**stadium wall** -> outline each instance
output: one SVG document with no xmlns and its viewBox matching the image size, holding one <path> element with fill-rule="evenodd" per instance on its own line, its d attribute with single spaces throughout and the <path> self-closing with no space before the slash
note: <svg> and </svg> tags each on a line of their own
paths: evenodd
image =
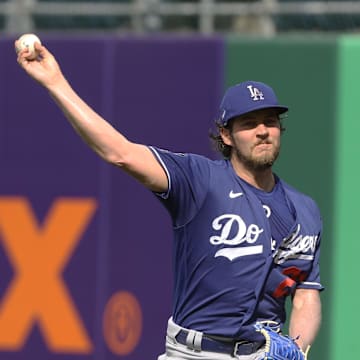
<svg viewBox="0 0 360 360">
<path fill-rule="evenodd" d="M 276 89 L 281 102 L 289 107 L 288 117 L 284 121 L 285 131 L 282 141 L 282 151 L 276 169 L 286 181 L 313 197 L 318 203 L 323 216 L 324 226 L 321 261 L 322 271 L 322 281 L 326 289 L 322 294 L 323 310 L 323 324 L 318 338 L 312 349 L 310 358 L 317 360 L 331 359 L 329 336 L 332 325 L 331 296 L 333 289 L 332 282 L 333 260 L 333 238 L 335 177 L 334 172 L 337 137 L 335 130 L 337 102 L 338 47 L 338 41 L 334 38 L 322 39 L 314 38 L 310 39 L 281 37 L 274 40 L 244 39 L 230 39 L 227 43 L 226 84 L 230 85 L 248 78 L 269 83 Z"/>
<path fill-rule="evenodd" d="M 109 360 L 123 358 L 130 360 L 154 359 L 163 351 L 167 318 L 171 312 L 171 226 L 169 216 L 153 195 L 118 170 L 103 162 L 81 142 L 47 93 L 23 73 L 16 62 L 12 39 L 1 39 L 0 44 L 1 57 L 0 108 L 0 154 L 2 169 L 0 182 L 0 355 L 4 359 L 72 360 L 79 359 Z M 356 263 L 356 193 L 357 175 L 353 165 L 356 154 L 356 89 L 360 42 L 355 38 L 279 38 L 270 40 L 212 37 L 153 37 L 68 36 L 42 35 L 43 41 L 57 57 L 68 79 L 86 101 L 127 136 L 135 141 L 181 152 L 193 152 L 215 157 L 208 138 L 224 88 L 237 82 L 249 79 L 267 82 L 275 88 L 282 103 L 290 107 L 283 139 L 283 150 L 276 169 L 283 178 L 317 200 L 324 216 L 324 230 L 322 250 L 322 280 L 326 288 L 322 295 L 324 306 L 324 320 L 319 337 L 312 350 L 310 359 L 343 360 L 356 345 L 355 332 L 352 337 L 347 330 L 356 322 L 356 296 L 345 297 L 346 291 L 355 281 L 356 272 L 349 269 L 351 262 Z"/>
</svg>

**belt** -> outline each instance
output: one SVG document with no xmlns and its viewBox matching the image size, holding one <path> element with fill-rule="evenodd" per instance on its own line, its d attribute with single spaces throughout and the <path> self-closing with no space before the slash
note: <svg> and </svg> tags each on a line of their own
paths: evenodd
<svg viewBox="0 0 360 360">
<path fill-rule="evenodd" d="M 201 341 L 201 350 L 205 351 L 223 353 L 228 354 L 232 356 L 239 355 L 249 355 L 255 352 L 262 347 L 265 343 L 265 341 L 260 342 L 256 342 L 237 340 L 231 338 L 219 337 L 203 334 Z M 177 342 L 183 345 L 187 345 L 186 341 L 189 331 L 182 329 L 175 337 Z"/>
</svg>

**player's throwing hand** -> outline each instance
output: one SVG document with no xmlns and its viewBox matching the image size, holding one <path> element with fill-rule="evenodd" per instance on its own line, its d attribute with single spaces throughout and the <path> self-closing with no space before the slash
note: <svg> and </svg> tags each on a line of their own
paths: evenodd
<svg viewBox="0 0 360 360">
<path fill-rule="evenodd" d="M 63 78 L 60 68 L 56 60 L 52 54 L 46 49 L 46 47 L 35 41 L 34 47 L 38 54 L 38 55 L 35 59 L 31 59 L 31 53 L 28 48 L 24 48 L 17 53 L 17 61 L 22 68 L 34 79 L 44 86 L 48 88 L 62 80 Z M 14 44 L 16 50 L 17 49 L 19 40 L 16 40 Z"/>
</svg>

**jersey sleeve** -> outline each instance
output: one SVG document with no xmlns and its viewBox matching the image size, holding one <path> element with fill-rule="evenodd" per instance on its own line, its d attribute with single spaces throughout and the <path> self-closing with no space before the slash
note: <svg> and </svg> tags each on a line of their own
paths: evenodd
<svg viewBox="0 0 360 360">
<path fill-rule="evenodd" d="M 320 234 L 319 238 L 315 252 L 314 257 L 312 264 L 312 267 L 306 279 L 298 283 L 297 288 L 308 289 L 314 289 L 322 291 L 324 288 L 320 280 L 320 250 L 321 236 Z"/>
<path fill-rule="evenodd" d="M 314 289 L 322 291 L 324 288 L 321 283 L 320 278 L 320 260 L 322 236 L 323 226 L 322 220 L 319 209 L 314 201 L 311 199 L 313 205 L 312 205 L 314 209 L 312 213 L 313 213 L 313 220 L 318 228 L 319 230 L 316 243 L 315 250 L 313 256 L 312 266 L 311 267 L 307 277 L 303 281 L 299 282 L 297 288 L 308 289 Z"/>
<path fill-rule="evenodd" d="M 298 247 L 301 253 L 299 259 L 295 264 L 296 267 L 305 271 L 307 276 L 298 280 L 296 288 L 323 290 L 324 288 L 320 280 L 320 252 L 323 230 L 323 222 L 319 207 L 313 199 L 307 195 L 301 193 L 283 182 L 283 184 L 287 190 L 288 195 L 296 208 L 298 218 L 297 220 L 301 226 L 302 234 L 295 232 L 295 242 L 292 246 Z M 307 261 L 309 264 L 307 267 L 306 263 Z"/>
<path fill-rule="evenodd" d="M 166 172 L 168 180 L 168 188 L 167 192 L 155 194 L 165 206 L 171 215 L 174 226 L 178 227 L 184 225 L 194 217 L 204 200 L 209 187 L 210 172 L 209 163 L 210 160 L 205 157 L 196 154 L 176 153 L 153 147 L 149 147 Z"/>
</svg>

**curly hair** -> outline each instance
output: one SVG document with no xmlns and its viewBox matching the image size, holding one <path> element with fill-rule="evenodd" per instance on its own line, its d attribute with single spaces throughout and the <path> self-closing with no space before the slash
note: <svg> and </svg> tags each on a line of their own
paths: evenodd
<svg viewBox="0 0 360 360">
<path fill-rule="evenodd" d="M 233 119 L 230 119 L 227 124 L 226 126 L 222 125 L 219 119 L 215 121 L 216 129 L 216 130 L 215 134 L 211 129 L 209 132 L 209 137 L 212 143 L 214 149 L 218 152 L 220 152 L 224 159 L 230 159 L 232 150 L 232 147 L 224 143 L 220 134 L 220 129 L 225 128 L 232 132 L 232 129 Z M 282 114 L 280 115 L 279 116 L 281 133 L 282 133 L 286 130 L 282 123 L 282 121 L 286 116 L 286 114 Z"/>
</svg>

